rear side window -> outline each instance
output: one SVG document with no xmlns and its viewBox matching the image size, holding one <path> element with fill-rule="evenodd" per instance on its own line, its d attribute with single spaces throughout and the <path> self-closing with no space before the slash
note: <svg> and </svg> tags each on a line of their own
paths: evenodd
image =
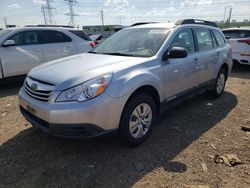
<svg viewBox="0 0 250 188">
<path fill-rule="evenodd" d="M 194 42 L 192 33 L 191 29 L 184 29 L 182 30 L 177 34 L 172 42 L 171 46 L 169 47 L 171 48 L 176 47 L 180 47 L 185 48 L 188 52 L 189 53 L 193 53 L 195 51 L 194 46 Z"/>
<path fill-rule="evenodd" d="M 219 31 L 213 30 L 214 35 L 216 39 L 218 46 L 224 46 L 226 42 L 225 41 L 223 37 Z"/>
<path fill-rule="evenodd" d="M 56 43 L 71 42 L 72 40 L 72 39 L 63 33 L 58 31 L 48 30 L 47 31 L 43 31 L 43 35 L 44 43 Z"/>
<path fill-rule="evenodd" d="M 85 40 L 90 41 L 91 41 L 90 37 L 83 31 L 79 30 L 71 30 L 70 32 L 79 37 Z"/>
<path fill-rule="evenodd" d="M 213 45 L 213 47 L 218 47 L 218 45 L 214 35 L 210 29 Z"/>
<path fill-rule="evenodd" d="M 224 30 L 223 32 L 225 36 L 227 36 L 231 38 L 231 39 L 244 38 L 250 37 L 250 31 L 246 30 Z"/>
<path fill-rule="evenodd" d="M 199 51 L 203 51 L 206 50 L 211 49 L 213 48 L 213 44 L 212 40 L 211 35 L 208 29 L 202 28 L 197 28 L 199 29 L 195 29 L 195 34 L 197 41 L 197 46 Z"/>
</svg>

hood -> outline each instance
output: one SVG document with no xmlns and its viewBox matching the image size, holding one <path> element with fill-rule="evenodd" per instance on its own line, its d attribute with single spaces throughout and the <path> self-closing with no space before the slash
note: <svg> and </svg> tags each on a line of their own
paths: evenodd
<svg viewBox="0 0 250 188">
<path fill-rule="evenodd" d="M 55 85 L 56 90 L 63 90 L 76 85 L 84 82 L 93 78 L 103 75 L 103 74 L 115 72 L 128 67 L 135 65 L 139 63 L 145 62 L 145 58 L 137 57 L 130 57 L 107 55 L 95 54 L 87 53 L 76 55 L 60 59 L 49 62 L 41 65 L 31 70 L 28 75 L 29 76 L 38 80 L 49 83 Z"/>
</svg>

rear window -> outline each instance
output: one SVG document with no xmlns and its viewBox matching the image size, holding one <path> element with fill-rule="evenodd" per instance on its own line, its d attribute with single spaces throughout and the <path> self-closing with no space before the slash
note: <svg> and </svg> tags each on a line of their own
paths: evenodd
<svg viewBox="0 0 250 188">
<path fill-rule="evenodd" d="M 79 37 L 85 40 L 90 41 L 91 41 L 90 37 L 83 31 L 79 30 L 71 30 L 70 32 Z"/>
<path fill-rule="evenodd" d="M 250 31 L 248 30 L 224 30 L 223 32 L 225 36 L 227 36 L 231 38 L 231 39 L 240 38 L 245 38 L 250 37 Z"/>
</svg>

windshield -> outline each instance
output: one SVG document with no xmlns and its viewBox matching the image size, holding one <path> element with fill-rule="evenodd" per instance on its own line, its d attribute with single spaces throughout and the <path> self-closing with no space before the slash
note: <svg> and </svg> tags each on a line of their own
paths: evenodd
<svg viewBox="0 0 250 188">
<path fill-rule="evenodd" d="M 143 57 L 150 57 L 156 54 L 165 40 L 169 33 L 169 30 L 166 28 L 132 28 L 130 29 L 125 29 L 118 32 L 113 35 L 105 41 L 96 47 L 91 53 L 105 54 L 116 55 L 128 56 Z"/>
<path fill-rule="evenodd" d="M 12 30 L 0 30 L 0 38 L 11 31 Z"/>
</svg>

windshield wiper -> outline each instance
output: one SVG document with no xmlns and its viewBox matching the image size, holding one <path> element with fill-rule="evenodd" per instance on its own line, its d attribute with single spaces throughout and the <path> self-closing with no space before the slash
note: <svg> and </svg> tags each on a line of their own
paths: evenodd
<svg viewBox="0 0 250 188">
<path fill-rule="evenodd" d="M 100 53 L 106 55 L 111 55 L 124 56 L 135 56 L 132 54 L 127 54 L 116 52 L 112 52 L 114 53 Z"/>
<path fill-rule="evenodd" d="M 97 52 L 91 51 L 90 51 L 86 53 L 90 53 L 97 54 Z"/>
</svg>

